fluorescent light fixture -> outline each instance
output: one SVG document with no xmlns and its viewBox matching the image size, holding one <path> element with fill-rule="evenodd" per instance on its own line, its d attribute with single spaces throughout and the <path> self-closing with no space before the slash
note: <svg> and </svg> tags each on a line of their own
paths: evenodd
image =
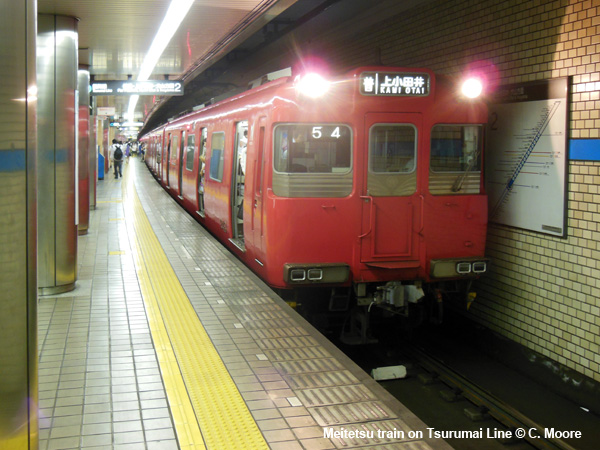
<svg viewBox="0 0 600 450">
<path fill-rule="evenodd" d="M 137 80 L 142 81 L 148 80 L 161 55 L 177 30 L 194 2 L 194 0 L 172 0 L 161 25 L 145 57 L 138 75 Z M 130 99 L 127 115 L 127 120 L 134 122 L 134 112 L 139 96 L 134 94 Z"/>
</svg>

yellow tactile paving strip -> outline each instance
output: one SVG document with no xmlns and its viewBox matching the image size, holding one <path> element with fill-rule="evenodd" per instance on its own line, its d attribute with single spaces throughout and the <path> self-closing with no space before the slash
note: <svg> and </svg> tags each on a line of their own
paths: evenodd
<svg viewBox="0 0 600 450">
<path fill-rule="evenodd" d="M 268 449 L 266 442 L 230 375 L 200 322 L 168 260 L 150 224 L 135 190 L 131 177 L 126 177 L 123 192 L 126 224 L 131 234 L 135 239 L 133 246 L 136 268 L 161 369 L 169 403 L 172 411 L 179 443 L 182 449 L 206 448 L 210 450 L 230 449 Z"/>
</svg>

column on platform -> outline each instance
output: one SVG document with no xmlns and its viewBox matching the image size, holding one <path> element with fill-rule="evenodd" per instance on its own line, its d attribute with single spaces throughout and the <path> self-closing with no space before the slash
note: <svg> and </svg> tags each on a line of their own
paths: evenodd
<svg viewBox="0 0 600 450">
<path fill-rule="evenodd" d="M 54 294 L 74 289 L 76 278 L 78 219 L 76 212 L 76 122 L 77 100 L 76 96 L 78 63 L 77 52 L 78 45 L 77 19 L 71 17 L 40 14 L 38 20 L 37 55 L 38 115 L 38 284 L 40 295 Z"/>
</svg>

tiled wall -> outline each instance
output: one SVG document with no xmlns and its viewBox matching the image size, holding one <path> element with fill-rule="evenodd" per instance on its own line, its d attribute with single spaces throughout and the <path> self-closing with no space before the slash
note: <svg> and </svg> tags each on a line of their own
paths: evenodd
<svg viewBox="0 0 600 450">
<path fill-rule="evenodd" d="M 599 139 L 600 119 L 600 0 L 577 1 L 468 0 L 463 1 L 434 1 L 405 12 L 390 11 L 390 19 L 345 42 L 334 42 L 325 51 L 332 56 L 332 63 L 341 67 L 381 62 L 386 65 L 426 66 L 440 73 L 458 74 L 471 63 L 481 65 L 500 85 L 569 76 L 571 86 L 569 139 Z M 493 259 L 492 272 L 478 284 L 479 294 L 470 312 L 474 319 L 508 337 L 600 382 L 600 199 L 600 162 L 570 160 L 568 192 L 568 238 L 564 239 L 497 225 L 490 225 L 487 254 Z M 334 46 L 345 45 L 345 52 L 336 51 Z"/>
</svg>

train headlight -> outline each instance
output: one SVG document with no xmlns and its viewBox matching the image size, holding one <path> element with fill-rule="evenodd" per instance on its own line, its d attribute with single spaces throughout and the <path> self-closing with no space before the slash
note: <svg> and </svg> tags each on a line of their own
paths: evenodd
<svg viewBox="0 0 600 450">
<path fill-rule="evenodd" d="M 295 83 L 297 91 L 301 94 L 311 98 L 318 98 L 323 96 L 329 90 L 330 82 L 317 73 L 307 73 L 296 78 Z"/>
<path fill-rule="evenodd" d="M 483 84 L 480 78 L 472 77 L 474 78 L 470 78 L 463 82 L 461 89 L 462 95 L 468 98 L 473 99 L 478 98 L 482 94 L 483 90 Z"/>
</svg>

